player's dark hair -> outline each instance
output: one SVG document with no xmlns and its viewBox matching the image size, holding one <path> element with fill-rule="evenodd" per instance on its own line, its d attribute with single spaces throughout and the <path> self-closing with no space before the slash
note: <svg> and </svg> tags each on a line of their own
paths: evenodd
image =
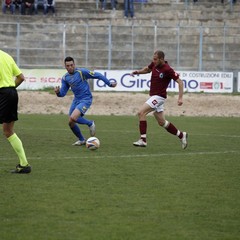
<svg viewBox="0 0 240 240">
<path fill-rule="evenodd" d="M 157 50 L 156 52 L 155 50 L 154 56 L 156 54 L 157 55 L 159 59 L 164 59 L 165 57 L 165 55 L 163 51 L 161 51 Z"/>
<path fill-rule="evenodd" d="M 71 57 L 69 56 L 65 58 L 64 63 L 71 61 L 73 61 L 74 64 L 74 59 Z"/>
</svg>

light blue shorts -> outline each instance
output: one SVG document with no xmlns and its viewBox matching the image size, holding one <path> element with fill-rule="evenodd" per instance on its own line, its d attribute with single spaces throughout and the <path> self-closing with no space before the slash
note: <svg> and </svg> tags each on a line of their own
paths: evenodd
<svg viewBox="0 0 240 240">
<path fill-rule="evenodd" d="M 74 100 L 71 105 L 69 112 L 69 117 L 75 109 L 77 109 L 81 112 L 81 116 L 84 116 L 87 111 L 90 107 L 92 103 L 92 100 L 84 100 L 78 101 Z"/>
</svg>

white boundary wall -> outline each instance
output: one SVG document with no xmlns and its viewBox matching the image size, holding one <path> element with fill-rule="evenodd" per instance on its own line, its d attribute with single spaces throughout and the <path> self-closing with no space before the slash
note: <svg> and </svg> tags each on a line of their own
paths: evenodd
<svg viewBox="0 0 240 240">
<path fill-rule="evenodd" d="M 233 72 L 205 72 L 183 71 L 178 71 L 180 77 L 184 82 L 184 91 L 191 92 L 221 93 L 233 93 Z M 99 80 L 95 80 L 93 86 L 93 91 L 112 91 L 135 92 L 148 91 L 149 87 L 151 74 L 135 75 L 133 78 L 130 74 L 133 70 L 94 70 L 101 73 L 107 77 L 111 81 L 117 81 L 118 84 L 116 88 L 110 88 L 104 84 L 104 82 Z M 24 90 L 36 90 L 51 87 L 60 86 L 62 76 L 66 73 L 65 69 L 21 69 L 26 79 L 18 88 Z M 172 81 L 169 86 L 168 91 L 171 92 L 178 92 L 178 84 Z M 238 73 L 238 92 L 240 92 L 240 73 Z"/>
</svg>

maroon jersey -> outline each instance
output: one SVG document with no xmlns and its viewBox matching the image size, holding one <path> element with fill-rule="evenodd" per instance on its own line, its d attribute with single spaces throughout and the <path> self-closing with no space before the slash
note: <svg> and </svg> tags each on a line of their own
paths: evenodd
<svg viewBox="0 0 240 240">
<path fill-rule="evenodd" d="M 178 74 L 168 65 L 167 61 L 164 62 L 166 63 L 160 66 L 156 67 L 153 62 L 147 67 L 152 71 L 150 90 L 150 96 L 156 95 L 160 96 L 164 98 L 167 98 L 167 91 L 166 91 L 170 82 L 173 79 L 175 81 L 179 78 L 179 74 Z"/>
</svg>

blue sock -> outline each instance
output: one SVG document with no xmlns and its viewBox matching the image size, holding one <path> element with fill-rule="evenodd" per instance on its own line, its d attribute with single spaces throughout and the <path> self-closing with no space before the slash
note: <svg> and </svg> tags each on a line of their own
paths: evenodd
<svg viewBox="0 0 240 240">
<path fill-rule="evenodd" d="M 85 140 L 82 134 L 80 129 L 76 123 L 73 128 L 70 128 L 76 137 L 81 141 Z"/>
<path fill-rule="evenodd" d="M 77 119 L 77 123 L 87 125 L 90 127 L 92 125 L 93 121 L 86 119 L 82 117 L 80 117 Z"/>
</svg>

